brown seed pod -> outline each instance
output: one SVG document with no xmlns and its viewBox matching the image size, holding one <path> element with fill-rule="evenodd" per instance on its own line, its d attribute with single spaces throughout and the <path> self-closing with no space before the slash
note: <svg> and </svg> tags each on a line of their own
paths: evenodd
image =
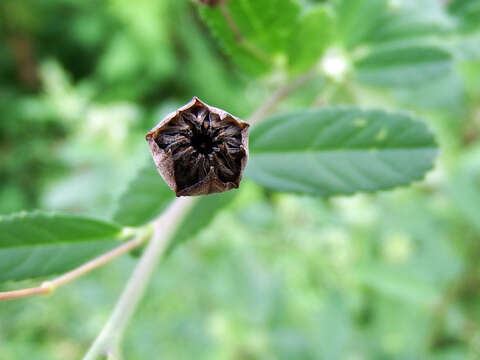
<svg viewBox="0 0 480 360">
<path fill-rule="evenodd" d="M 223 192 L 239 186 L 248 157 L 248 130 L 249 124 L 222 110 L 208 105 L 194 97 L 189 103 L 168 115 L 155 127 L 147 133 L 146 138 L 159 173 L 173 191 L 179 196 L 185 196 L 200 195 Z"/>
<path fill-rule="evenodd" d="M 194 0 L 195 2 L 208 6 L 213 7 L 219 5 L 219 4 L 227 2 L 229 0 Z"/>
</svg>

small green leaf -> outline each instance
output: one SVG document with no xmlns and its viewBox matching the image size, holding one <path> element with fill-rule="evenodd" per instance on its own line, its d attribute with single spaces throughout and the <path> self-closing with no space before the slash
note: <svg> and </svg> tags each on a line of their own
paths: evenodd
<svg viewBox="0 0 480 360">
<path fill-rule="evenodd" d="M 116 222 L 126 226 L 140 226 L 145 224 L 152 220 L 159 215 L 174 198 L 174 193 L 167 185 L 155 168 L 154 163 L 150 161 L 148 165 L 141 169 L 137 175 L 129 185 L 125 193 L 121 196 L 118 207 L 113 217 Z"/>
<path fill-rule="evenodd" d="M 480 0 L 452 0 L 449 5 L 448 8 L 451 13 L 459 18 L 461 27 L 467 30 L 476 30 L 480 29 Z"/>
<path fill-rule="evenodd" d="M 408 44 L 381 46 L 373 48 L 371 52 L 360 60 L 355 63 L 356 76 L 359 81 L 368 84 L 380 86 L 413 86 L 424 83 L 436 78 L 443 76 L 448 72 L 452 70 L 452 58 L 450 53 L 440 48 L 428 45 Z"/>
<path fill-rule="evenodd" d="M 372 32 L 377 30 L 378 24 L 386 10 L 386 0 L 338 0 L 336 3 L 337 25 L 336 33 L 345 48 L 350 49 L 358 45 L 367 41 Z"/>
<path fill-rule="evenodd" d="M 198 200 L 190 210 L 188 215 L 184 217 L 177 230 L 169 246 L 168 253 L 170 253 L 179 245 L 193 237 L 204 228 L 208 226 L 213 220 L 219 211 L 229 204 L 230 204 L 236 193 L 235 189 L 224 193 L 208 195 L 199 197 Z"/>
<path fill-rule="evenodd" d="M 59 214 L 51 214 L 40 212 L 32 212 L 0 217 L 0 248 L 9 248 L 36 245 L 47 245 L 78 242 L 86 242 L 100 240 L 110 240 L 120 235 L 122 229 L 118 225 L 95 219 L 78 216 Z"/>
<path fill-rule="evenodd" d="M 429 82 L 415 87 L 401 88 L 396 88 L 390 93 L 396 100 L 399 106 L 415 107 L 417 109 L 431 109 L 437 111 L 447 108 L 449 112 L 454 113 L 456 109 L 461 109 L 464 103 L 465 85 L 457 72 L 449 72 L 444 75 Z M 455 121 L 455 127 L 459 127 L 459 121 Z M 428 94 L 428 96 L 423 95 Z"/>
<path fill-rule="evenodd" d="M 438 1 L 398 1 L 394 6 L 392 1 L 386 12 L 374 32 L 372 32 L 369 40 L 373 42 L 382 42 L 423 37 L 427 36 L 444 35 L 454 30 L 454 23 L 450 17 L 445 13 L 443 4 Z"/>
<path fill-rule="evenodd" d="M 117 241 L 90 241 L 92 242 L 30 246 L 25 246 L 7 249 L 0 249 L 0 281 L 16 281 L 52 275 L 69 271 L 94 258 L 110 250 L 119 244 Z"/>
<path fill-rule="evenodd" d="M 306 71 L 317 63 L 329 45 L 333 36 L 333 18 L 325 8 L 319 6 L 311 9 L 301 16 L 300 20 L 292 34 L 290 41 L 289 52 L 289 65 L 293 73 Z"/>
<path fill-rule="evenodd" d="M 432 166 L 437 152 L 435 140 L 424 124 L 405 114 L 387 112 L 379 110 L 366 111 L 355 108 L 326 108 L 321 110 L 300 111 L 273 116 L 252 129 L 250 137 L 250 152 L 251 158 L 247 167 L 246 175 L 266 187 L 281 191 L 295 192 L 326 196 L 354 193 L 360 191 L 370 192 L 408 184 L 423 177 Z"/>
<path fill-rule="evenodd" d="M 285 53 L 292 29 L 292 25 L 297 22 L 300 9 L 299 4 L 292 0 L 231 0 L 226 4 L 227 14 L 219 7 L 212 8 L 204 7 L 200 8 L 201 15 L 214 35 L 231 58 L 242 70 L 253 75 L 259 75 L 271 70 L 275 57 Z"/>
</svg>

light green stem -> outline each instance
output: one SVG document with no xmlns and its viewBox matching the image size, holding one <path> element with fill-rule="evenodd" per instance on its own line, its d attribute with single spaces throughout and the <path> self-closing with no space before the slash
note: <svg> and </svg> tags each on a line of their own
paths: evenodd
<svg viewBox="0 0 480 360">
<path fill-rule="evenodd" d="M 157 221 L 152 239 L 143 254 L 114 309 L 108 321 L 83 359 L 86 360 L 92 360 L 97 359 L 101 356 L 105 356 L 109 358 L 114 358 L 128 324 L 145 292 L 147 286 L 157 263 L 167 247 L 170 240 L 182 219 L 194 203 L 195 198 L 187 197 L 176 199 Z"/>
</svg>

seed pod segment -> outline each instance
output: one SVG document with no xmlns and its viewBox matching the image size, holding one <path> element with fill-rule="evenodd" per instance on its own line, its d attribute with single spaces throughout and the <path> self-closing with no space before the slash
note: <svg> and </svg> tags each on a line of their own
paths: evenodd
<svg viewBox="0 0 480 360">
<path fill-rule="evenodd" d="M 233 188 L 238 188 L 248 159 L 248 130 L 249 124 L 222 110 L 208 105 L 194 97 L 189 103 L 168 115 L 145 136 L 149 145 L 154 161 L 161 176 L 177 196 L 183 196 L 202 195 L 227 191 Z"/>
</svg>

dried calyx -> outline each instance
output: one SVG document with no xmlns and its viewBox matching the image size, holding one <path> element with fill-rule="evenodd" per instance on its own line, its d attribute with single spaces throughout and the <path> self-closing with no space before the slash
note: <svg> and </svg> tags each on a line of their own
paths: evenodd
<svg viewBox="0 0 480 360">
<path fill-rule="evenodd" d="M 149 132 L 146 137 L 158 170 L 166 182 L 178 196 L 198 195 L 222 192 L 238 187 L 248 158 L 248 124 L 224 111 L 210 106 L 195 97 L 188 104 L 168 116 Z"/>
</svg>

